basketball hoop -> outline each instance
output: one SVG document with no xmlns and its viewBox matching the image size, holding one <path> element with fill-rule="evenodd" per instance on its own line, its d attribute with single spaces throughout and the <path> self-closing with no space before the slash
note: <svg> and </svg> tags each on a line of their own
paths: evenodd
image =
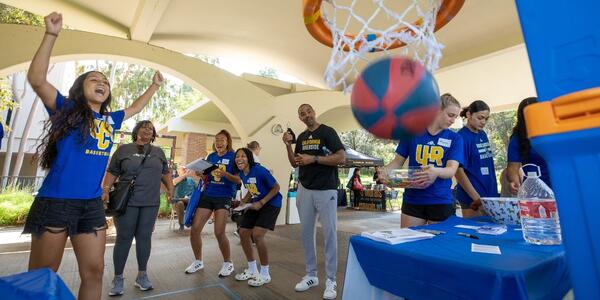
<svg viewBox="0 0 600 300">
<path fill-rule="evenodd" d="M 436 39 L 434 33 L 449 22 L 460 10 L 465 0 L 409 0 L 411 4 L 407 6 L 403 12 L 398 12 L 385 5 L 383 0 L 372 0 L 376 8 L 369 18 L 358 15 L 355 7 L 358 0 L 346 0 L 352 4 L 344 5 L 339 4 L 340 0 L 325 0 L 330 7 L 324 5 L 323 0 L 304 0 L 303 11 L 304 21 L 308 31 L 316 40 L 333 49 L 325 74 L 325 81 L 328 87 L 348 91 L 359 72 L 358 67 L 359 61 L 368 62 L 367 52 L 382 52 L 386 53 L 390 50 L 403 47 L 397 54 L 408 56 L 420 62 L 431 72 L 437 69 L 443 46 Z M 394 24 L 383 29 L 378 29 L 371 25 L 378 15 L 382 15 L 392 20 Z M 361 29 L 355 34 L 348 33 L 348 28 L 357 24 Z M 415 21 L 411 23 L 406 20 L 410 14 L 417 17 Z M 348 14 L 347 19 L 342 21 L 343 14 Z M 344 26 L 338 27 L 338 21 Z"/>
</svg>

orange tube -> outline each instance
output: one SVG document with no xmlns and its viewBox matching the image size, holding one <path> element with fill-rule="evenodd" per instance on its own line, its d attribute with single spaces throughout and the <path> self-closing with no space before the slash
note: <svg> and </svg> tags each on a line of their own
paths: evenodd
<svg viewBox="0 0 600 300">
<path fill-rule="evenodd" d="M 326 25 L 324 20 L 321 15 L 321 6 L 322 0 L 303 0 L 303 14 L 305 26 L 311 35 L 319 42 L 329 47 L 333 47 L 333 39 L 331 31 Z M 465 1 L 466 0 L 443 0 L 436 17 L 436 22 L 434 31 L 436 31 L 451 21 L 461 8 Z M 396 41 L 390 45 L 383 45 L 382 48 L 387 49 L 392 49 L 404 46 L 406 44 L 400 41 Z M 396 32 L 410 31 L 407 27 L 403 27 L 396 30 Z M 349 38 L 354 39 L 356 35 L 350 34 L 344 34 Z M 357 50 L 361 47 L 361 43 L 356 43 L 354 49 Z M 419 19 L 413 24 L 419 24 L 423 19 Z M 345 52 L 349 50 L 346 45 L 344 48 Z M 375 51 L 382 51 L 379 49 L 375 49 Z M 377 39 L 380 35 L 376 35 Z"/>
</svg>

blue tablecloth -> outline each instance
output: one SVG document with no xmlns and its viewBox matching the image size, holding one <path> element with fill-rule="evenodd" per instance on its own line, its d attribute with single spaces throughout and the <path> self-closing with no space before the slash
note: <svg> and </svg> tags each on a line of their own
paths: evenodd
<svg viewBox="0 0 600 300">
<path fill-rule="evenodd" d="M 452 217 L 442 223 L 417 227 L 445 231 L 447 232 L 431 239 L 394 245 L 377 242 L 358 236 L 353 236 L 350 240 L 359 262 L 371 285 L 389 292 L 412 300 L 417 299 L 561 299 L 571 287 L 563 246 L 538 246 L 526 244 L 518 227 L 510 226 L 506 233 L 496 236 L 478 234 L 473 230 L 453 227 L 458 224 L 481 226 L 482 222 Z M 499 246 L 502 254 L 471 253 L 471 243 Z M 477 235 L 481 239 L 473 239 L 457 235 L 458 231 Z"/>
<path fill-rule="evenodd" d="M 74 300 L 75 298 L 68 288 L 56 273 L 47 268 L 44 268 L 4 277 L 0 277 L 0 299 L 23 300 L 27 299 L 36 300 L 42 299 L 53 300 Z"/>
</svg>

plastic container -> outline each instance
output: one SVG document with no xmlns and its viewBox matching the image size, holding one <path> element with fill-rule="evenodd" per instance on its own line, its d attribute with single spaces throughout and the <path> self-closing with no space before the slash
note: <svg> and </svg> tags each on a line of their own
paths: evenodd
<svg viewBox="0 0 600 300">
<path fill-rule="evenodd" d="M 525 241 L 531 244 L 542 245 L 558 245 L 562 243 L 561 229 L 559 221 L 559 217 L 556 203 L 553 191 L 540 179 L 541 173 L 539 166 L 529 164 L 522 166 L 534 166 L 538 168 L 538 172 L 528 172 L 524 181 L 519 190 L 518 194 L 521 224 Z"/>
<path fill-rule="evenodd" d="M 490 215 L 493 221 L 498 224 L 515 225 L 520 225 L 519 206 L 519 202 L 518 198 L 504 197 L 484 197 L 480 200 L 482 200 L 483 208 L 488 215 Z"/>
<path fill-rule="evenodd" d="M 432 182 L 422 183 L 418 183 L 417 181 L 422 175 L 422 166 L 411 166 L 406 168 L 386 170 L 386 174 L 388 183 L 387 186 L 393 188 L 410 188 L 423 189 L 429 186 Z"/>
</svg>

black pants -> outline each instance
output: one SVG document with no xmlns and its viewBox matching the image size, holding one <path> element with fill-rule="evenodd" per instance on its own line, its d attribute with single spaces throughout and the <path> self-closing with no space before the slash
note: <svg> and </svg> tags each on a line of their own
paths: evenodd
<svg viewBox="0 0 600 300">
<path fill-rule="evenodd" d="M 353 190 L 352 192 L 354 193 L 353 207 L 359 207 L 360 200 L 361 196 L 361 191 L 357 190 Z"/>
</svg>

